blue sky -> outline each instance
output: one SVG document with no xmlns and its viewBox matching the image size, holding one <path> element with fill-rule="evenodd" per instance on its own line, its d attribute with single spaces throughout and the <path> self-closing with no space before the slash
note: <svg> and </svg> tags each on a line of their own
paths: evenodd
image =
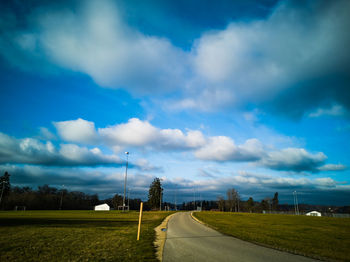
<svg viewBox="0 0 350 262">
<path fill-rule="evenodd" d="M 318 204 L 349 205 L 350 193 L 349 175 L 350 135 L 349 109 L 350 105 L 350 55 L 347 49 L 350 43 L 349 18 L 350 5 L 348 1 L 214 1 L 90 1 L 5 1 L 0 5 L 0 91 L 2 102 L 0 109 L 0 170 L 10 172 L 13 185 L 34 187 L 44 184 L 98 194 L 102 198 L 122 193 L 126 151 L 130 152 L 130 165 L 128 185 L 132 196 L 146 199 L 149 185 L 156 176 L 162 178 L 165 190 L 165 201 L 187 201 L 198 198 L 215 200 L 230 188 L 237 188 L 243 200 L 251 196 L 258 201 L 279 191 L 280 203 L 293 203 L 293 190 L 299 191 L 301 202 Z"/>
</svg>

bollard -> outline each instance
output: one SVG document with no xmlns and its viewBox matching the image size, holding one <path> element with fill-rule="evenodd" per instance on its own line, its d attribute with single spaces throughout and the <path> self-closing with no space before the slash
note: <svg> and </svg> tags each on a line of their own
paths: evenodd
<svg viewBox="0 0 350 262">
<path fill-rule="evenodd" d="M 141 202 L 140 207 L 139 221 L 138 228 L 137 241 L 139 240 L 140 236 L 141 223 L 142 219 L 143 202 Z"/>
</svg>

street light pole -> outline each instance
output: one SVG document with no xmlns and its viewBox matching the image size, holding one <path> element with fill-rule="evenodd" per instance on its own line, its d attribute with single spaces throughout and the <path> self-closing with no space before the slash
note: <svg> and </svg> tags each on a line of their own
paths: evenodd
<svg viewBox="0 0 350 262">
<path fill-rule="evenodd" d="M 128 210 L 130 210 L 130 188 L 128 188 Z"/>
<path fill-rule="evenodd" d="M 128 162 L 128 158 L 129 152 L 125 152 L 126 156 L 127 156 L 126 167 L 125 175 L 124 186 L 124 190 L 123 205 L 123 211 L 125 211 L 125 206 L 126 194 L 126 190 L 127 176 Z"/>
</svg>

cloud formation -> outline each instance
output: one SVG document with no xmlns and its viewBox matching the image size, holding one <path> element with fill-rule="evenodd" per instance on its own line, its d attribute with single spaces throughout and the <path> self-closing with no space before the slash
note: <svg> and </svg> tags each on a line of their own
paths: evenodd
<svg viewBox="0 0 350 262">
<path fill-rule="evenodd" d="M 143 121 L 137 118 L 130 118 L 128 122 L 102 128 L 95 129 L 94 123 L 81 119 L 59 122 L 54 122 L 57 130 L 62 139 L 73 142 L 82 142 L 87 131 L 80 128 L 74 128 L 71 136 L 64 135 L 72 130 L 71 127 L 80 126 L 82 122 L 90 127 L 88 133 L 94 134 L 88 139 L 84 140 L 87 144 L 96 143 L 100 143 L 105 145 L 118 152 L 127 147 L 133 147 L 144 150 L 163 151 L 191 151 L 197 159 L 205 161 L 228 162 L 251 162 L 263 167 L 275 170 L 299 172 L 316 172 L 334 170 L 332 171 L 340 170 L 345 167 L 341 165 L 324 164 L 328 156 L 321 152 L 311 153 L 302 148 L 287 148 L 279 150 L 269 148 L 256 138 L 248 139 L 242 145 L 237 145 L 232 138 L 225 136 L 214 136 L 210 137 L 206 136 L 199 130 L 188 130 L 184 132 L 178 129 L 161 129 L 154 126 L 149 121 Z"/>
<path fill-rule="evenodd" d="M 262 160 L 262 164 L 265 166 L 275 170 L 294 171 L 298 172 L 305 171 L 318 172 L 321 165 L 323 165 L 327 157 L 324 153 L 320 152 L 313 154 L 308 152 L 302 148 L 288 148 L 278 151 L 274 151 L 268 153 L 267 157 Z"/>
<path fill-rule="evenodd" d="M 344 197 L 349 195 L 349 184 L 345 182 L 340 182 L 328 177 L 316 178 L 277 176 L 243 171 L 233 172 L 235 173 L 218 176 L 214 176 L 203 174 L 202 179 L 196 181 L 182 178 L 177 178 L 172 180 L 164 179 L 164 186 L 167 193 L 173 196 L 176 192 L 188 201 L 193 201 L 194 194 L 200 198 L 204 194 L 204 199 L 217 199 L 218 196 L 226 197 L 225 193 L 227 189 L 234 188 L 238 191 L 242 199 L 247 200 L 250 196 L 259 201 L 267 197 L 271 198 L 275 192 L 279 192 L 279 199 L 281 203 L 293 203 L 293 197 L 292 192 L 296 190 L 298 193 L 299 203 L 310 203 L 319 204 L 320 202 L 327 204 L 343 203 Z M 198 171 L 202 174 L 202 169 Z"/>
<path fill-rule="evenodd" d="M 110 170 L 103 169 L 103 171 L 96 169 L 91 170 L 87 169 L 83 169 L 76 167 L 63 167 L 59 168 L 55 167 L 25 165 L 21 166 L 15 165 L 0 165 L 0 172 L 6 171 L 11 174 L 11 183 L 22 186 L 28 186 L 34 188 L 38 185 L 48 184 L 59 188 L 63 185 L 70 190 L 75 191 L 79 191 L 99 194 L 100 198 L 112 197 L 116 193 L 121 194 L 123 193 L 124 185 L 124 173 L 114 169 Z M 128 186 L 131 190 L 131 197 L 141 197 L 146 198 L 149 186 L 154 178 L 152 175 L 140 173 L 128 173 Z"/>
<path fill-rule="evenodd" d="M 65 141 L 70 142 L 91 144 L 98 143 L 102 143 L 115 149 L 121 150 L 121 147 L 143 147 L 167 151 L 168 150 L 181 150 L 197 148 L 205 144 L 205 140 L 204 136 L 200 131 L 194 130 L 189 130 L 185 133 L 178 129 L 160 129 L 154 126 L 147 121 L 143 121 L 137 118 L 130 118 L 127 123 L 123 123 L 96 129 L 94 123 L 78 118 L 80 119 L 58 122 L 53 122 L 56 128 L 59 136 Z"/>
<path fill-rule="evenodd" d="M 95 124 L 92 122 L 87 121 L 80 118 L 76 120 L 56 122 L 53 122 L 59 136 L 64 140 L 69 142 L 84 143 L 94 143 L 97 135 L 95 129 Z"/>
<path fill-rule="evenodd" d="M 336 107 L 327 111 L 313 111 L 318 108 L 328 108 L 334 103 L 349 111 L 350 99 L 347 89 L 349 82 L 350 55 L 346 48 L 350 43 L 350 37 L 346 33 L 350 23 L 349 13 L 350 4 L 347 0 L 325 1 L 307 1 L 302 4 L 292 1 L 283 1 L 277 4 L 269 16 L 247 21 L 233 21 L 224 29 L 204 32 L 199 38 L 193 40 L 192 49 L 184 50 L 173 45 L 167 35 L 163 37 L 147 35 L 124 21 L 116 4 L 112 1 L 85 1 L 73 8 L 68 7 L 55 10 L 48 6 L 33 10 L 23 18 L 28 25 L 23 29 L 15 15 L 10 12 L 4 12 L 0 22 L 3 33 L 0 39 L 1 54 L 15 65 L 30 70 L 39 64 L 38 68 L 48 68 L 42 63 L 87 74 L 103 87 L 123 88 L 135 95 L 142 97 L 147 94 L 160 95 L 167 107 L 181 109 L 216 110 L 229 107 L 244 107 L 253 103 L 268 109 L 295 117 L 307 114 L 314 117 L 323 114 L 333 115 L 339 111 Z M 288 103 L 292 100 L 299 103 Z M 169 103 L 169 93 L 172 97 Z"/>
<path fill-rule="evenodd" d="M 342 171 L 347 169 L 348 168 L 344 165 L 340 164 L 327 164 L 323 166 L 318 167 L 320 168 L 317 168 L 321 171 Z"/>
<path fill-rule="evenodd" d="M 175 178 L 171 179 L 163 177 L 162 183 L 164 188 L 164 193 L 165 201 L 173 202 L 176 196 L 178 201 L 193 201 L 194 194 L 197 199 L 216 200 L 218 196 L 225 196 L 227 189 L 234 187 L 238 191 L 242 199 L 246 200 L 251 196 L 257 201 L 273 196 L 274 192 L 279 192 L 279 198 L 282 203 L 288 202 L 293 203 L 292 192 L 297 189 L 300 203 L 314 203 L 335 204 L 343 203 L 347 196 L 349 196 L 349 184 L 337 181 L 329 177 L 320 178 L 290 177 L 284 177 L 241 171 L 229 175 L 221 176 L 206 176 L 202 179 L 196 181 L 186 178 Z M 22 166 L 10 165 L 0 165 L 0 172 L 7 171 L 11 174 L 12 183 L 23 186 L 33 187 L 44 184 L 59 187 L 63 184 L 70 190 L 75 190 L 93 193 L 98 193 L 100 197 L 105 198 L 110 197 L 117 193 L 122 194 L 124 182 L 124 176 L 123 172 L 117 172 L 110 170 L 98 171 L 100 170 L 84 170 L 77 168 L 66 168 L 46 167 L 27 165 Z M 143 199 L 147 199 L 148 190 L 154 176 L 148 174 L 130 173 L 128 176 L 128 187 L 131 188 L 131 197 L 138 197 Z"/>
<path fill-rule="evenodd" d="M 195 156 L 200 159 L 204 160 L 225 161 L 255 161 L 261 159 L 265 153 L 262 144 L 259 140 L 255 139 L 249 139 L 242 145 L 237 146 L 231 138 L 223 136 L 218 136 L 216 137 L 210 137 L 208 143 L 204 146 L 200 148 L 195 152 Z"/>
<path fill-rule="evenodd" d="M 117 7 L 113 1 L 103 0 L 101 1 L 87 1 L 78 6 L 75 11 L 65 8 L 56 10 L 49 7 L 38 9 L 29 14 L 25 18 L 32 30 L 23 30 L 19 29 L 11 32 L 9 27 L 6 37 L 0 39 L 0 46 L 9 48 L 12 52 L 3 53 L 11 62 L 20 64 L 24 67 L 31 65 L 24 65 L 24 58 L 32 58 L 36 60 L 46 60 L 50 63 L 66 69 L 84 73 L 93 78 L 101 87 L 126 88 L 130 93 L 143 94 L 154 92 L 163 93 L 181 86 L 187 57 L 184 52 L 172 45 L 168 39 L 153 36 L 145 35 L 130 27 L 122 20 Z M 10 16 L 13 24 L 19 23 L 14 16 Z M 7 26 L 9 21 L 4 20 L 0 25 Z M 7 42 L 10 38 L 11 43 Z"/>
<path fill-rule="evenodd" d="M 198 98 L 192 98 L 182 105 L 192 107 L 205 107 L 205 105 L 216 107 L 223 103 L 229 105 L 244 105 L 251 103 L 263 104 L 268 101 L 271 107 L 277 106 L 280 111 L 293 115 L 301 114 L 311 108 L 327 101 L 336 101 L 349 108 L 349 96 L 344 92 L 349 82 L 349 56 L 344 47 L 350 43 L 350 36 L 342 34 L 350 24 L 350 19 L 347 14 L 350 9 L 349 1 L 339 1 L 330 2 L 322 1 L 315 2 L 307 1 L 301 5 L 293 1 L 282 1 L 267 19 L 241 23 L 233 22 L 224 30 L 208 32 L 197 40 L 193 49 L 194 69 L 197 73 L 194 86 L 200 86 L 201 94 Z M 298 105 L 286 106 L 286 99 L 299 100 Z"/>
<path fill-rule="evenodd" d="M 122 160 L 116 155 L 104 155 L 99 148 L 94 148 L 90 149 L 73 144 L 61 144 L 59 148 L 56 148 L 53 143 L 49 141 L 43 142 L 33 138 L 16 139 L 0 132 L 0 163 L 5 164 L 5 163 L 18 164 L 29 164 L 51 166 L 103 166 L 105 165 L 118 166 L 122 164 Z"/>
</svg>

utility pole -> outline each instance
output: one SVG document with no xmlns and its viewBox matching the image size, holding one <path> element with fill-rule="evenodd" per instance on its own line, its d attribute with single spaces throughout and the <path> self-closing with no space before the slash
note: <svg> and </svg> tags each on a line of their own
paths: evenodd
<svg viewBox="0 0 350 262">
<path fill-rule="evenodd" d="M 299 211 L 298 202 L 297 191 L 295 195 L 296 195 L 296 205 L 297 211 L 297 215 L 300 215 Z"/>
<path fill-rule="evenodd" d="M 196 204 L 195 191 L 195 187 L 193 192 L 194 196 L 194 210 L 196 210 Z"/>
<path fill-rule="evenodd" d="M 124 190 L 123 205 L 123 211 L 125 211 L 125 206 L 126 194 L 126 190 L 127 176 L 128 162 L 128 158 L 129 152 L 125 152 L 125 153 L 127 157 L 126 164 L 125 177 L 124 186 Z"/>
<path fill-rule="evenodd" d="M 293 192 L 294 204 L 295 214 L 298 215 L 299 215 L 299 210 L 298 203 L 297 192 L 295 191 Z"/>
<path fill-rule="evenodd" d="M 60 206 L 59 210 L 62 210 L 63 196 L 63 191 L 64 185 L 62 185 L 62 189 L 61 190 L 62 192 L 61 193 Z"/>
<path fill-rule="evenodd" d="M 174 200 L 175 204 L 175 211 L 177 211 L 177 189 L 175 189 L 175 202 Z"/>
</svg>

